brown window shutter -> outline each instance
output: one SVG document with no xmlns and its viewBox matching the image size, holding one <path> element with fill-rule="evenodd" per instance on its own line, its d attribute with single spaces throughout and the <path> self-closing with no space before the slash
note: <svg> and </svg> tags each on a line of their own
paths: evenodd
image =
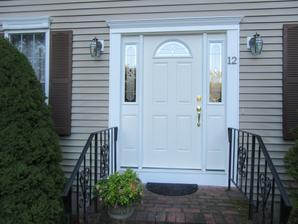
<svg viewBox="0 0 298 224">
<path fill-rule="evenodd" d="M 293 140 L 293 137 L 291 133 L 291 129 L 298 127 L 298 24 L 286 24 L 283 28 L 283 135 L 285 140 Z"/>
<path fill-rule="evenodd" d="M 72 91 L 72 31 L 52 31 L 50 37 L 50 76 L 49 99 L 49 103 L 51 106 L 52 112 L 52 116 L 57 133 L 61 136 L 69 136 L 71 133 L 71 113 Z"/>
<path fill-rule="evenodd" d="M 0 32 L 0 38 L 4 38 L 4 33 L 2 32 Z"/>
</svg>

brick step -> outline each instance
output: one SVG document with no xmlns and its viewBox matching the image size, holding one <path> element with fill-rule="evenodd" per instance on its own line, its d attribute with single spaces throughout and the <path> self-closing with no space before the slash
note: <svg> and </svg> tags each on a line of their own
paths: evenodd
<svg viewBox="0 0 298 224">
<path fill-rule="evenodd" d="M 247 223 L 248 206 L 247 202 L 243 196 L 238 190 L 234 189 L 227 191 L 226 188 L 216 187 L 199 187 L 199 190 L 194 194 L 183 196 L 164 196 L 155 194 L 146 190 L 142 203 L 136 205 L 135 211 L 131 217 L 125 220 L 114 220 L 107 215 L 106 209 L 102 208 L 98 203 L 98 213 L 92 212 L 89 213 L 88 218 L 89 224 L 152 224 L 167 223 L 172 224 L 176 223 L 219 224 L 236 224 Z"/>
</svg>

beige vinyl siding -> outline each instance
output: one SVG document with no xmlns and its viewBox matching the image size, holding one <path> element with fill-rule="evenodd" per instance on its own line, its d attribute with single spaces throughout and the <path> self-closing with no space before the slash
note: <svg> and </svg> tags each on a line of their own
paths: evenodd
<svg viewBox="0 0 298 224">
<path fill-rule="evenodd" d="M 89 133 L 108 126 L 108 108 L 109 54 L 109 29 L 106 24 L 107 20 L 162 18 L 179 17 L 230 16 L 243 16 L 240 35 L 240 127 L 262 135 L 274 161 L 280 173 L 285 174 L 282 160 L 284 155 L 291 143 L 283 141 L 282 136 L 282 27 L 284 23 L 298 23 L 298 1 L 260 0 L 249 0 L 245 1 L 235 0 L 124 0 L 120 1 L 116 0 L 12 0 L 8 1 L 0 1 L 0 19 L 5 18 L 43 16 L 50 16 L 52 20 L 51 29 L 61 30 L 68 29 L 73 30 L 73 79 L 72 128 L 72 136 L 61 138 L 60 142 L 63 152 L 63 165 L 65 172 L 69 174 L 84 145 Z M 264 41 L 263 53 L 257 57 L 252 56 L 246 48 L 246 37 L 254 34 L 256 32 L 260 33 Z M 100 60 L 93 60 L 89 54 L 89 42 L 95 36 L 106 41 L 104 52 Z M 289 179 L 282 174 L 284 181 Z"/>
</svg>

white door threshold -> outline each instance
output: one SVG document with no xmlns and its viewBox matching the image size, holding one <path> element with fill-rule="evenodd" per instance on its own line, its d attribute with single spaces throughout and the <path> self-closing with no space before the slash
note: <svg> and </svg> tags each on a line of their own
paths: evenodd
<svg viewBox="0 0 298 224">
<path fill-rule="evenodd" d="M 209 186 L 228 186 L 228 174 L 224 171 L 210 171 L 192 170 L 158 169 L 136 169 L 137 174 L 143 183 L 151 182 L 162 183 L 176 183 L 195 184 Z"/>
</svg>

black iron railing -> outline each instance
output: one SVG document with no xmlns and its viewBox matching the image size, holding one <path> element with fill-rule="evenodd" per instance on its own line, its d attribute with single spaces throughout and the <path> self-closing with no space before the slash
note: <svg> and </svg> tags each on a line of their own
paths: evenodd
<svg viewBox="0 0 298 224">
<path fill-rule="evenodd" d="M 261 136 L 245 131 L 232 128 L 228 128 L 229 146 L 229 179 L 228 188 L 230 189 L 232 183 L 246 196 L 249 201 L 249 210 L 248 218 L 255 223 L 260 223 L 264 224 L 269 223 L 287 224 L 292 206 L 290 202 L 286 191 L 283 185 L 261 137 Z"/>
<path fill-rule="evenodd" d="M 116 148 L 118 128 L 114 127 L 91 133 L 75 166 L 73 171 L 65 186 L 63 194 L 65 217 L 67 223 L 87 223 L 88 218 L 87 216 L 88 210 L 94 202 L 95 211 L 97 208 L 96 200 L 93 200 L 93 187 L 98 180 L 105 178 L 116 171 L 117 164 L 116 163 Z"/>
</svg>

